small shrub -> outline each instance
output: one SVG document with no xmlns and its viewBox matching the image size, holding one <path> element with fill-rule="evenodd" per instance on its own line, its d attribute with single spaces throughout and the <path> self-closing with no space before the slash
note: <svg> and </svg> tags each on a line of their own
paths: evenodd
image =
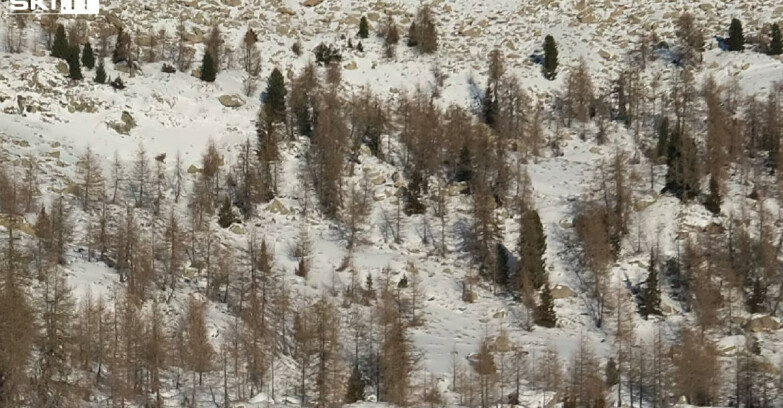
<svg viewBox="0 0 783 408">
<path fill-rule="evenodd" d="M 314 51 L 316 62 L 320 65 L 327 65 L 333 62 L 338 62 L 342 60 L 342 56 L 340 50 L 336 46 L 332 45 L 326 45 L 325 43 L 321 43 L 316 47 Z"/>
<path fill-rule="evenodd" d="M 126 86 L 119 75 L 118 77 L 116 78 L 110 82 L 110 85 L 113 89 L 118 90 L 122 90 L 126 88 Z"/>
</svg>

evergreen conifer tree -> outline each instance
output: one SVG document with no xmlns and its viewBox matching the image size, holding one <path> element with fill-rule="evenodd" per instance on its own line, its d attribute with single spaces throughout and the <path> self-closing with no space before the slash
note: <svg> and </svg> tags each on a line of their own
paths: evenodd
<svg viewBox="0 0 783 408">
<path fill-rule="evenodd" d="M 731 51 L 740 51 L 744 50 L 744 38 L 742 24 L 740 20 L 733 18 L 730 25 L 729 32 L 729 36 L 727 40 L 728 50 Z"/>
<path fill-rule="evenodd" d="M 666 184 L 664 191 L 670 192 L 683 201 L 687 201 L 699 195 L 699 166 L 697 154 L 697 149 L 694 140 L 686 135 L 681 135 L 678 131 L 674 131 L 669 134 L 669 139 L 667 151 L 667 161 L 668 167 L 666 177 Z"/>
<path fill-rule="evenodd" d="M 295 269 L 295 275 L 302 277 L 306 279 L 308 275 L 309 269 L 306 257 L 301 257 L 298 263 L 298 265 Z"/>
<path fill-rule="evenodd" d="M 534 289 L 540 288 L 547 280 L 545 265 L 546 237 L 543 230 L 539 215 L 535 209 L 529 209 L 524 212 L 520 221 L 520 232 L 518 245 L 520 270 L 518 274 L 518 285 L 520 290 L 522 290 L 522 285 L 528 282 L 532 283 Z M 528 279 L 520 279 L 525 275 Z"/>
<path fill-rule="evenodd" d="M 365 382 L 363 378 L 359 369 L 358 364 L 354 364 L 350 377 L 349 376 L 345 399 L 345 403 L 350 404 L 360 401 L 364 400 L 364 394 Z"/>
<path fill-rule="evenodd" d="M 218 223 L 223 229 L 230 227 L 233 223 L 237 222 L 236 214 L 235 216 L 230 200 L 226 197 L 219 211 Z"/>
<path fill-rule="evenodd" d="M 781 33 L 779 25 L 777 23 L 773 23 L 771 29 L 771 39 L 768 51 L 768 55 L 779 55 L 783 54 L 783 40 L 781 37 Z"/>
<path fill-rule="evenodd" d="M 549 80 L 553 80 L 557 77 L 558 57 L 558 50 L 557 45 L 554 39 L 550 34 L 545 37 L 544 48 L 544 62 L 543 67 L 544 77 Z"/>
<path fill-rule="evenodd" d="M 498 107 L 498 102 L 495 96 L 496 92 L 492 87 L 492 84 L 488 84 L 485 93 L 484 97 L 482 101 L 482 114 L 484 121 L 488 126 L 493 127 L 495 124 Z"/>
<path fill-rule="evenodd" d="M 54 57 L 63 59 L 67 59 L 69 51 L 69 46 L 64 26 L 61 24 L 59 24 L 56 30 L 53 44 L 51 54 Z"/>
<path fill-rule="evenodd" d="M 660 121 L 657 126 L 657 130 L 656 131 L 657 135 L 656 156 L 659 157 L 667 155 L 668 151 L 669 143 L 669 119 L 665 116 L 660 119 Z"/>
<path fill-rule="evenodd" d="M 721 211 L 721 198 L 719 189 L 719 185 L 716 179 L 711 176 L 709 182 L 709 193 L 706 199 L 704 204 L 705 208 L 715 215 L 719 215 Z"/>
<path fill-rule="evenodd" d="M 74 46 L 70 47 L 68 53 L 67 61 L 69 68 L 69 77 L 74 80 L 80 80 L 84 78 L 81 72 L 81 68 L 79 59 L 79 55 L 80 55 L 78 46 Z"/>
<path fill-rule="evenodd" d="M 410 47 L 417 47 L 418 45 L 418 32 L 415 21 L 414 20 L 409 27 L 408 35 L 407 40 L 407 45 Z"/>
<path fill-rule="evenodd" d="M 765 291 L 760 279 L 757 277 L 754 281 L 751 295 L 750 296 L 747 301 L 750 313 L 762 313 L 764 310 L 764 304 L 766 296 Z"/>
<path fill-rule="evenodd" d="M 266 90 L 266 99 L 264 107 L 268 116 L 272 121 L 277 122 L 282 121 L 285 117 L 286 103 L 285 99 L 286 95 L 286 90 L 283 76 L 280 70 L 275 68 L 269 77 Z"/>
<path fill-rule="evenodd" d="M 423 214 L 426 212 L 426 206 L 421 198 L 422 194 L 424 180 L 420 171 L 414 170 L 411 176 L 411 178 L 407 186 L 403 192 L 403 196 L 405 203 L 403 211 L 406 215 Z"/>
<path fill-rule="evenodd" d="M 508 282 L 510 272 L 509 267 L 509 258 L 508 253 L 506 249 L 503 244 L 498 243 L 496 246 L 497 258 L 497 269 L 496 276 L 495 280 L 497 284 L 501 286 L 505 286 Z"/>
<path fill-rule="evenodd" d="M 464 144 L 460 151 L 460 154 L 457 163 L 457 169 L 454 176 L 455 181 L 460 182 L 471 182 L 473 175 L 471 153 L 469 148 L 467 144 Z"/>
<path fill-rule="evenodd" d="M 369 24 L 367 19 L 366 16 L 362 16 L 360 21 L 358 34 L 360 38 L 365 39 L 369 37 Z"/>
<path fill-rule="evenodd" d="M 201 80 L 207 82 L 214 82 L 216 78 L 216 73 L 214 61 L 213 57 L 210 52 L 205 52 L 202 60 L 201 69 Z"/>
<path fill-rule="evenodd" d="M 97 83 L 101 84 L 105 84 L 107 80 L 107 77 L 104 64 L 103 59 L 101 59 L 96 70 L 95 81 Z"/>
<path fill-rule="evenodd" d="M 650 257 L 650 263 L 648 269 L 648 276 L 646 282 L 646 286 L 644 295 L 643 312 L 645 316 L 652 314 L 661 315 L 660 304 L 661 300 L 658 275 L 654 254 L 651 250 Z"/>
<path fill-rule="evenodd" d="M 408 280 L 406 276 L 404 274 L 401 279 L 398 282 L 397 288 L 404 289 L 408 287 Z"/>
<path fill-rule="evenodd" d="M 93 51 L 90 42 L 87 42 L 83 48 L 81 60 L 83 66 L 88 69 L 93 69 L 95 65 L 95 61 Z"/>
<path fill-rule="evenodd" d="M 549 284 L 547 281 L 542 290 L 540 296 L 540 302 L 536 310 L 536 314 L 535 318 L 536 322 L 539 326 L 551 328 L 556 326 L 557 319 L 554 309 L 554 301 L 551 292 Z"/>
</svg>

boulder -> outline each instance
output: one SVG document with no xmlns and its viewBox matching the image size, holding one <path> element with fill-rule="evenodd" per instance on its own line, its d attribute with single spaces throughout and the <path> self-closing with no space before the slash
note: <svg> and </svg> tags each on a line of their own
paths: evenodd
<svg viewBox="0 0 783 408">
<path fill-rule="evenodd" d="M 462 30 L 461 35 L 468 37 L 473 38 L 480 36 L 482 33 L 482 31 L 480 27 L 472 27 L 463 31 Z"/>
<path fill-rule="evenodd" d="M 640 199 L 634 203 L 634 210 L 638 212 L 642 211 L 649 207 L 650 206 L 655 203 L 655 199 Z"/>
<path fill-rule="evenodd" d="M 267 206 L 266 210 L 270 212 L 276 214 L 282 215 L 286 215 L 290 213 L 290 210 L 285 207 L 279 200 L 275 199 Z"/>
<path fill-rule="evenodd" d="M 115 130 L 118 134 L 128 135 L 133 128 L 137 127 L 135 120 L 131 114 L 126 111 L 122 111 L 121 121 L 110 122 L 106 125 Z"/>
<path fill-rule="evenodd" d="M 719 234 L 723 234 L 726 230 L 724 226 L 718 223 L 713 222 L 708 225 L 704 227 L 703 232 L 713 235 Z"/>
<path fill-rule="evenodd" d="M 575 297 L 578 295 L 573 290 L 566 286 L 557 285 L 551 290 L 551 294 L 554 299 L 562 299 Z"/>
<path fill-rule="evenodd" d="M 305 0 L 302 4 L 306 7 L 314 7 L 320 5 L 325 0 Z"/>
<path fill-rule="evenodd" d="M 291 9 L 284 6 L 282 6 L 278 8 L 278 12 L 281 14 L 292 16 L 296 15 L 296 13 L 292 10 Z"/>
<path fill-rule="evenodd" d="M 384 176 L 383 175 L 379 175 L 371 179 L 372 184 L 376 185 L 377 186 L 385 184 L 386 180 Z"/>
<path fill-rule="evenodd" d="M 233 233 L 238 235 L 242 235 L 246 233 L 246 230 L 242 226 L 238 224 L 233 224 L 229 229 L 229 231 Z"/>
<path fill-rule="evenodd" d="M 746 330 L 754 333 L 761 332 L 769 332 L 779 330 L 781 327 L 781 323 L 777 319 L 772 317 L 768 315 L 763 315 L 752 318 L 746 322 L 745 326 L 744 326 Z"/>
<path fill-rule="evenodd" d="M 64 75 L 69 75 L 69 68 L 67 63 L 63 61 L 59 61 L 56 66 L 57 71 Z"/>
<path fill-rule="evenodd" d="M 81 112 L 94 113 L 98 111 L 96 101 L 89 99 L 76 99 L 69 96 L 68 105 L 67 109 L 68 109 L 70 113 Z"/>
<path fill-rule="evenodd" d="M 356 16 L 352 15 L 348 16 L 342 20 L 342 23 L 349 27 L 358 26 L 360 23 L 360 18 Z"/>
<path fill-rule="evenodd" d="M 221 104 L 226 107 L 235 108 L 243 106 L 245 102 L 242 98 L 235 94 L 230 95 L 223 95 L 218 98 Z"/>
<path fill-rule="evenodd" d="M 505 310 L 501 310 L 493 314 L 493 318 L 496 319 L 502 319 L 506 317 L 507 316 L 507 312 Z"/>
<path fill-rule="evenodd" d="M 592 10 L 587 10 L 580 14 L 578 18 L 579 22 L 586 24 L 594 24 L 597 20 Z"/>
</svg>

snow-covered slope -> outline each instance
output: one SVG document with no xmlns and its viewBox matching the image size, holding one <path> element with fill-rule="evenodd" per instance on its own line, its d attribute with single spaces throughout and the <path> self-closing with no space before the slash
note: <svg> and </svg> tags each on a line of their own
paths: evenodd
<svg viewBox="0 0 783 408">
<path fill-rule="evenodd" d="M 364 173 L 373 180 L 374 210 L 365 231 L 366 241 L 350 253 L 362 283 L 367 275 L 378 277 L 389 267 L 396 282 L 414 264 L 423 278 L 423 324 L 410 330 L 416 348 L 422 352 L 420 380 L 434 374 L 444 390 L 451 382 L 453 357 L 463 360 L 477 349 L 480 338 L 506 333 L 512 344 L 529 355 L 531 365 L 552 347 L 566 360 L 585 340 L 601 358 L 612 355 L 613 329 L 596 327 L 588 313 L 587 300 L 564 239 L 571 227 L 575 203 L 589 194 L 597 168 L 619 150 L 638 158 L 642 148 L 630 131 L 615 123 L 610 125 L 610 142 L 603 146 L 579 139 L 578 132 L 549 126 L 545 132 L 561 137 L 561 157 L 548 153 L 525 164 L 532 183 L 533 198 L 547 236 L 547 265 L 552 285 L 573 289 L 574 296 L 557 296 L 558 328 L 524 330 L 525 310 L 509 297 L 495 296 L 488 284 L 480 285 L 475 303 L 463 303 L 461 284 L 474 269 L 455 236 L 449 240 L 449 254 L 442 258 L 421 236 L 425 216 L 408 217 L 401 245 L 384 239 L 382 210 L 394 208 L 396 166 L 365 156 L 350 183 L 359 183 Z M 87 80 L 73 84 L 57 69 L 57 60 L 44 54 L 39 43 L 35 23 L 28 30 L 29 49 L 20 54 L 0 53 L 0 157 L 19 171 L 30 160 L 38 165 L 42 202 L 50 201 L 72 186 L 77 158 L 89 146 L 102 158 L 106 171 L 115 152 L 128 164 L 141 144 L 152 156 L 182 154 L 186 167 L 198 166 L 208 141 L 214 140 L 226 159 L 226 169 L 232 164 L 243 140 L 256 138 L 255 122 L 260 103 L 257 93 L 245 98 L 240 107 L 225 107 L 218 98 L 224 95 L 241 95 L 244 73 L 237 68 L 221 72 L 214 84 L 205 83 L 187 73 L 163 74 L 160 63 L 145 63 L 134 77 L 107 65 L 109 77 L 123 76 L 128 88 L 120 92 Z M 673 19 L 683 10 L 692 10 L 709 35 L 724 35 L 730 17 L 743 17 L 749 33 L 783 15 L 783 4 L 776 0 L 733 1 L 520 0 L 431 1 L 441 34 L 438 54 L 424 57 L 400 44 L 395 60 L 384 59 L 382 39 L 372 36 L 363 42 L 364 50 L 344 49 L 343 91 L 349 94 L 366 85 L 392 103 L 403 90 L 433 85 L 432 68 L 437 64 L 447 75 L 439 105 L 471 105 L 471 82 L 485 83 L 487 54 L 497 47 L 505 56 L 508 74 L 516 76 L 531 94 L 545 102 L 562 88 L 565 75 L 547 82 L 529 56 L 540 52 L 544 35 L 551 34 L 558 40 L 563 73 L 583 57 L 600 84 L 607 84 L 626 64 L 626 57 L 643 35 L 654 30 L 663 41 L 674 41 Z M 401 27 L 407 27 L 421 1 L 326 0 L 310 8 L 297 0 L 165 1 L 144 0 L 134 1 L 103 0 L 101 16 L 87 18 L 90 25 L 121 21 L 141 41 L 164 27 L 171 35 L 179 29 L 200 48 L 212 22 L 221 25 L 228 43 L 238 45 L 248 26 L 259 34 L 264 79 L 277 66 L 289 79 L 312 59 L 311 50 L 321 42 L 345 44 L 342 35 L 353 37 L 362 14 L 376 27 L 390 12 Z M 304 216 L 298 170 L 304 165 L 304 141 L 286 143 L 282 150 L 279 196 L 240 229 L 218 231 L 223 242 L 241 253 L 252 230 L 270 243 L 281 278 L 300 296 L 314 296 L 348 286 L 351 272 L 339 268 L 349 254 L 332 221 L 315 214 Z M 650 165 L 643 157 L 630 166 L 639 176 L 633 187 L 636 212 L 631 234 L 643 237 L 642 252 L 635 252 L 636 238 L 630 237 L 611 273 L 612 286 L 633 286 L 645 279 L 649 247 L 658 246 L 662 258 L 675 257 L 682 226 L 703 228 L 713 221 L 699 204 L 683 205 L 674 198 L 659 194 L 666 166 L 655 165 L 656 191 L 649 190 Z M 713 74 L 719 82 L 736 81 L 746 94 L 766 93 L 773 82 L 783 80 L 783 65 L 778 59 L 748 51 L 734 55 L 719 51 L 715 41 L 710 39 L 698 80 Z M 79 298 L 89 292 L 109 296 L 120 281 L 111 268 L 85 260 L 73 245 L 67 272 Z M 665 291 L 664 302 L 669 308 L 664 317 L 647 320 L 634 317 L 639 337 L 650 345 L 657 330 L 673 340 L 681 326 L 694 322 Z M 303 223 L 307 223 L 313 244 L 312 269 L 307 281 L 292 274 L 298 260 L 289 254 Z M 223 304 L 210 304 L 210 333 L 215 346 L 225 341 L 232 316 Z M 453 232 L 470 216 L 470 201 L 457 193 L 450 198 L 449 230 Z M 190 295 L 200 293 L 202 282 L 197 278 L 181 285 L 168 310 L 174 319 Z M 296 374 L 283 360 L 275 388 L 277 403 L 292 390 Z M 780 359 L 783 331 L 761 334 L 764 354 Z M 514 249 L 519 226 L 516 219 L 506 218 L 502 227 L 506 246 Z M 659 60 L 644 73 L 666 79 L 678 68 Z M 726 199 L 728 217 L 748 193 L 738 184 Z M 539 405 L 543 396 L 530 386 L 522 397 L 523 406 Z M 110 126 L 121 121 L 126 112 L 136 125 L 125 135 Z M 265 406 L 270 390 L 244 406 Z M 298 58 L 290 49 L 298 38 L 306 51 Z M 1 9 L 0 25 L 7 25 L 10 17 Z M 171 207 L 184 215 L 184 202 Z M 79 225 L 76 238 L 85 235 L 85 226 Z M 77 210 L 77 222 L 89 217 Z M 200 403 L 212 406 L 207 394 Z M 172 390 L 169 396 L 173 402 L 178 394 Z M 32 224 L 35 213 L 26 215 Z M 738 339 L 725 337 L 724 344 Z"/>
</svg>

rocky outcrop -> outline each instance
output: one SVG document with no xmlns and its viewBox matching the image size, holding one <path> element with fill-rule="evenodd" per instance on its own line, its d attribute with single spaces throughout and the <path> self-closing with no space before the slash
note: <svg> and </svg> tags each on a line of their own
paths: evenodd
<svg viewBox="0 0 783 408">
<path fill-rule="evenodd" d="M 770 332 L 778 330 L 781 328 L 781 323 L 775 318 L 768 315 L 763 315 L 752 318 L 746 322 L 745 326 L 744 326 L 746 330 L 754 333 L 761 332 Z"/>
<path fill-rule="evenodd" d="M 240 96 L 233 94 L 231 95 L 223 95 L 218 98 L 221 104 L 226 107 L 235 108 L 243 106 L 245 102 Z"/>
<path fill-rule="evenodd" d="M 286 215 L 290 213 L 290 210 L 286 208 L 284 204 L 282 204 L 279 200 L 275 199 L 267 206 L 266 210 L 270 212 L 276 214 L 282 215 Z"/>
<path fill-rule="evenodd" d="M 559 299 L 572 298 L 577 296 L 576 292 L 575 292 L 570 288 L 566 286 L 558 285 L 551 290 L 551 294 L 554 299 Z"/>
<path fill-rule="evenodd" d="M 118 133 L 120 134 L 127 135 L 131 133 L 129 132 L 137 126 L 136 121 L 130 113 L 126 111 L 123 111 L 120 121 L 110 122 L 107 125 Z"/>
</svg>

